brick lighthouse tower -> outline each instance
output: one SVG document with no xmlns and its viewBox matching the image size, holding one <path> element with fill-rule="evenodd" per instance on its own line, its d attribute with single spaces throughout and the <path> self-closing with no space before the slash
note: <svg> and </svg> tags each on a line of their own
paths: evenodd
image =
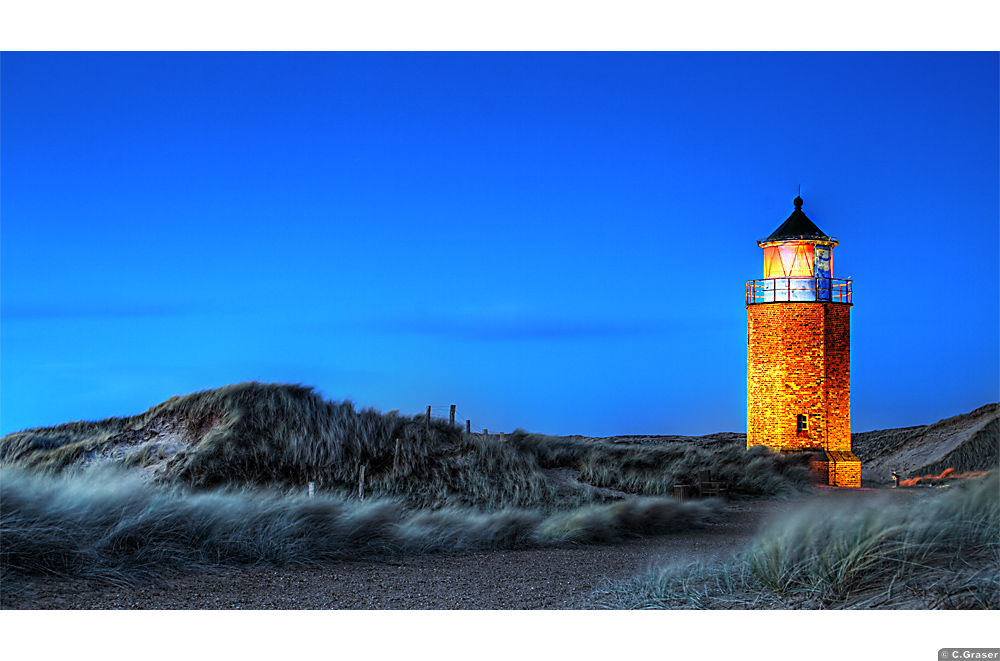
<svg viewBox="0 0 1000 661">
<path fill-rule="evenodd" d="M 764 278 L 746 283 L 746 304 L 748 323 L 747 374 L 747 448 L 761 444 L 780 451 L 810 451 L 811 465 L 819 480 L 838 487 L 861 487 L 861 463 L 851 450 L 850 403 L 850 313 L 852 305 L 852 281 L 832 278 L 832 251 L 839 240 L 824 234 L 802 211 L 803 200 L 797 196 L 793 214 L 768 237 L 757 242 L 764 250 Z"/>
</svg>

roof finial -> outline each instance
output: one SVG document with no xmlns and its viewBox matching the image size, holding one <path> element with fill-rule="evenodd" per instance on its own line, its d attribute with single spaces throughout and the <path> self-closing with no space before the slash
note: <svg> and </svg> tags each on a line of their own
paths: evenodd
<svg viewBox="0 0 1000 661">
<path fill-rule="evenodd" d="M 801 191 L 801 185 L 799 185 L 799 195 L 795 198 L 793 202 L 797 211 L 800 211 L 803 201 L 800 195 Z"/>
</svg>

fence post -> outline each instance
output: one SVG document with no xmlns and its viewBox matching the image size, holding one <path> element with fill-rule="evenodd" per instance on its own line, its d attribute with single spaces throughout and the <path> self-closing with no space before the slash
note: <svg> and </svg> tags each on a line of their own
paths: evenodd
<svg viewBox="0 0 1000 661">
<path fill-rule="evenodd" d="M 483 435 L 488 435 L 489 433 L 488 429 L 483 428 Z"/>
<path fill-rule="evenodd" d="M 364 479 L 366 466 L 363 464 L 361 464 L 359 470 L 359 497 L 362 502 L 364 499 Z"/>
<path fill-rule="evenodd" d="M 500 435 L 501 440 L 504 440 L 504 432 L 502 431 L 501 430 Z"/>
<path fill-rule="evenodd" d="M 431 413 L 431 406 L 426 406 L 426 410 L 425 431 L 429 431 L 430 427 Z"/>
<path fill-rule="evenodd" d="M 454 427 L 455 423 L 456 406 L 457 405 L 454 404 L 450 405 L 450 426 Z"/>
<path fill-rule="evenodd" d="M 466 425 L 466 433 L 471 433 L 471 420 L 468 420 L 467 418 Z"/>
</svg>

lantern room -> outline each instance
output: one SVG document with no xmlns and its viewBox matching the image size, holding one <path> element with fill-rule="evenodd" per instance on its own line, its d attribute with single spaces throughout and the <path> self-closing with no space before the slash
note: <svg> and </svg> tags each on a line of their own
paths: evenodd
<svg viewBox="0 0 1000 661">
<path fill-rule="evenodd" d="M 832 250 L 839 243 L 838 239 L 825 235 L 802 211 L 803 198 L 797 196 L 794 201 L 795 212 L 767 238 L 758 240 L 758 245 L 764 249 L 763 279 L 747 282 L 747 304 L 786 301 L 826 301 L 851 303 L 851 281 L 832 279 Z"/>
</svg>

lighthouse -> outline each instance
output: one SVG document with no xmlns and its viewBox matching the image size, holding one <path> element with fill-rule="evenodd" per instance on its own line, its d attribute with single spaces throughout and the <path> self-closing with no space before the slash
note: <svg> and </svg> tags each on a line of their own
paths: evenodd
<svg viewBox="0 0 1000 661">
<path fill-rule="evenodd" d="M 861 487 L 861 463 L 851 450 L 850 397 L 850 315 L 852 304 L 852 280 L 832 278 L 832 252 L 840 241 L 823 233 L 802 211 L 802 197 L 794 198 L 795 212 L 768 237 L 757 242 L 764 251 L 763 278 L 746 282 L 747 336 L 747 448 L 762 444 L 777 451 L 810 453 L 810 466 L 820 482 L 839 487 Z"/>
</svg>

